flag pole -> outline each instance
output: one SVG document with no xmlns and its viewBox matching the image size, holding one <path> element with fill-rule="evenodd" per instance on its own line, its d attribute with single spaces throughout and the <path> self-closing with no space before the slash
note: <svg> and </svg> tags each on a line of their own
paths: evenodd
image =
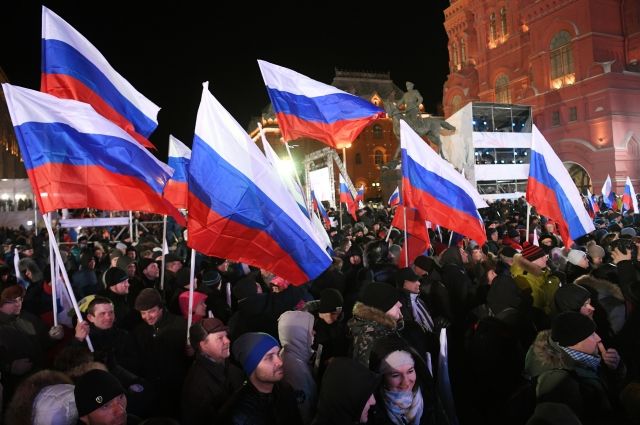
<svg viewBox="0 0 640 425">
<path fill-rule="evenodd" d="M 56 243 L 52 244 L 59 268 L 62 274 L 63 280 L 70 298 L 77 318 L 79 323 L 83 321 L 83 317 L 80 310 L 75 296 L 72 289 L 68 275 L 66 270 L 58 247 Z M 55 237 L 52 229 L 51 224 L 47 218 L 43 216 L 50 240 L 55 241 Z M 85 339 L 85 340 L 90 351 L 94 353 L 94 349 L 88 334 Z"/>
<path fill-rule="evenodd" d="M 133 243 L 134 242 L 133 237 L 133 217 L 131 209 L 129 212 L 129 231 L 131 243 Z"/>
<path fill-rule="evenodd" d="M 56 274 L 55 272 L 56 268 L 55 256 L 53 248 L 53 244 L 58 242 L 54 239 L 52 241 L 49 234 L 49 250 L 50 268 L 52 299 L 52 305 L 54 326 L 58 325 L 57 309 Z M 47 212 L 47 220 L 51 221 L 52 212 Z"/>
<path fill-rule="evenodd" d="M 163 215 L 163 224 L 162 243 L 163 253 L 162 257 L 161 266 L 162 267 L 161 271 L 160 290 L 164 293 L 165 268 L 165 254 L 164 249 L 166 242 L 167 220 L 167 215 Z"/>
<path fill-rule="evenodd" d="M 192 324 L 193 300 L 194 295 L 195 275 L 195 256 L 196 250 L 193 248 L 191 248 L 191 255 L 190 274 L 189 297 L 188 307 L 187 328 L 187 343 L 189 343 L 190 333 L 190 328 Z"/>
<path fill-rule="evenodd" d="M 453 235 L 454 232 L 450 229 L 448 229 L 450 233 L 449 241 L 448 243 L 448 247 L 452 247 L 451 246 Z"/>
<path fill-rule="evenodd" d="M 409 267 L 408 250 L 408 246 L 407 227 L 406 212 L 406 208 L 407 207 L 403 206 L 403 210 L 404 230 L 404 241 L 405 261 L 405 267 Z"/>
<path fill-rule="evenodd" d="M 526 236 L 525 241 L 529 243 L 530 224 L 531 206 L 532 205 L 527 202 L 527 207 L 526 226 Z"/>
</svg>

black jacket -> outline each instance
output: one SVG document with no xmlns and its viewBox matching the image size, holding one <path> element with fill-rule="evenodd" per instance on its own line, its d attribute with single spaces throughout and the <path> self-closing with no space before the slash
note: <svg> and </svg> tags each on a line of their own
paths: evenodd
<svg viewBox="0 0 640 425">
<path fill-rule="evenodd" d="M 219 423 L 233 425 L 301 425 L 302 423 L 293 389 L 282 381 L 275 384 L 272 392 L 268 394 L 260 392 L 247 380 L 241 388 L 232 395 L 221 414 L 224 419 Z"/>
</svg>

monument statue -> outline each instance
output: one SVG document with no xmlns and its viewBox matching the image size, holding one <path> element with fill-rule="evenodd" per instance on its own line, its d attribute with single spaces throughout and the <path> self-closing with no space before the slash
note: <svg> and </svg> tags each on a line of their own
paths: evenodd
<svg viewBox="0 0 640 425">
<path fill-rule="evenodd" d="M 422 117 L 419 108 L 423 100 L 419 91 L 413 88 L 415 86 L 410 82 L 406 82 L 407 92 L 405 92 L 399 101 L 395 102 L 393 98 L 393 93 L 384 103 L 385 112 L 393 119 L 393 131 L 397 138 L 400 139 L 400 129 L 399 120 L 404 120 L 415 132 L 421 136 L 427 136 L 429 140 L 437 146 L 440 155 L 444 160 L 440 130 L 443 128 L 447 130 L 455 131 L 456 128 L 442 119 L 430 117 Z M 397 158 L 400 152 L 400 146 L 393 157 Z M 404 108 L 399 108 L 404 105 Z"/>
</svg>

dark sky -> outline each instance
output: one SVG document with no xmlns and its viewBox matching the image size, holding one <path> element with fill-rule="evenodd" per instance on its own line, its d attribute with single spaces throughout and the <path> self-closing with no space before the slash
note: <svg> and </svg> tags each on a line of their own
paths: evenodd
<svg viewBox="0 0 640 425">
<path fill-rule="evenodd" d="M 413 81 L 422 94 L 427 111 L 434 112 L 441 99 L 448 66 L 443 10 L 449 5 L 449 0 L 426 0 L 417 5 L 412 2 L 385 2 L 385 8 L 370 8 L 371 2 L 358 2 L 363 8 L 357 8 L 349 2 L 296 2 L 286 6 L 264 2 L 258 7 L 250 7 L 248 2 L 224 2 L 224 13 L 220 2 L 207 1 L 207 6 L 196 6 L 189 0 L 156 2 L 139 1 L 43 1 L 43 3 L 86 37 L 133 86 L 160 107 L 159 126 L 150 139 L 159 148 L 160 158 L 165 160 L 169 132 L 190 146 L 201 92 L 201 82 L 208 80 L 213 94 L 244 127 L 269 102 L 256 60 L 263 59 L 292 69 L 318 81 L 331 83 L 335 68 L 358 71 L 390 72 L 393 80 L 403 89 L 405 80 Z M 40 66 L 41 2 L 13 0 L 3 7 L 0 29 L 0 65 L 12 84 L 39 90 Z"/>
</svg>

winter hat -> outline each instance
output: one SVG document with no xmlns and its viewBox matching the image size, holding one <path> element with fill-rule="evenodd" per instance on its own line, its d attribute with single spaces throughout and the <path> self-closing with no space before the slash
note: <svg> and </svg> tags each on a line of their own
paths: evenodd
<svg viewBox="0 0 640 425">
<path fill-rule="evenodd" d="M 135 305 L 134 306 L 137 311 L 144 311 L 149 310 L 157 306 L 162 307 L 162 299 L 160 293 L 156 289 L 152 288 L 145 288 L 140 292 L 135 301 Z"/>
<path fill-rule="evenodd" d="M 108 372 L 98 369 L 93 369 L 81 376 L 78 380 L 74 389 L 75 401 L 79 417 L 85 416 L 104 405 L 125 392 L 117 378 Z"/>
<path fill-rule="evenodd" d="M 520 291 L 511 275 L 498 275 L 493 281 L 489 289 L 487 296 L 487 304 L 495 316 L 508 308 L 513 308 L 517 309 L 521 306 L 522 300 Z"/>
<path fill-rule="evenodd" d="M 344 302 L 342 294 L 337 290 L 332 288 L 328 288 L 323 290 L 320 295 L 319 313 L 326 313 L 341 312 L 343 307 Z"/>
<path fill-rule="evenodd" d="M 74 386 L 69 384 L 57 384 L 44 387 L 37 395 L 33 402 L 32 425 L 52 425 L 75 424 L 79 418 L 74 395 Z"/>
<path fill-rule="evenodd" d="M 414 365 L 415 362 L 411 354 L 406 351 L 400 350 L 396 350 L 387 355 L 381 363 L 379 372 L 383 374 L 387 373 L 393 370 L 398 370 L 401 366 L 408 365 Z"/>
<path fill-rule="evenodd" d="M 266 353 L 274 347 L 279 347 L 278 341 L 272 336 L 268 334 L 260 332 L 250 332 L 242 335 L 233 343 L 232 350 L 234 357 L 242 366 L 247 376 L 252 374 Z"/>
<path fill-rule="evenodd" d="M 122 254 L 122 252 L 126 252 L 127 248 L 127 245 L 121 242 L 118 242 L 115 246 L 115 248 L 119 250 Z"/>
<path fill-rule="evenodd" d="M 587 300 L 591 298 L 590 292 L 582 286 L 571 283 L 568 283 L 557 289 L 554 298 L 555 305 L 558 312 L 573 311 L 578 312 Z"/>
<path fill-rule="evenodd" d="M 437 264 L 434 258 L 433 257 L 429 257 L 423 255 L 417 256 L 414 261 L 414 265 L 419 268 L 428 272 L 431 272 L 435 267 L 436 269 Z"/>
<path fill-rule="evenodd" d="M 393 256 L 393 258 L 398 258 L 400 255 L 402 247 L 400 245 L 394 244 L 389 247 L 389 252 L 390 256 Z"/>
<path fill-rule="evenodd" d="M 103 279 L 105 284 L 107 288 L 115 285 L 128 279 L 127 273 L 122 269 L 118 267 L 110 267 L 105 273 Z"/>
<path fill-rule="evenodd" d="M 20 272 L 24 277 L 27 271 L 31 272 L 32 277 L 31 278 L 31 282 L 37 282 L 43 279 L 43 275 L 41 270 L 37 264 L 33 259 L 29 258 L 24 258 L 19 261 L 18 268 Z"/>
<path fill-rule="evenodd" d="M 183 317 L 188 318 L 189 291 L 184 291 L 178 296 L 178 300 L 181 313 L 182 313 Z M 195 314 L 195 308 L 198 304 L 207 299 L 207 295 L 201 292 L 195 291 L 193 293 L 193 309 L 194 321 L 197 321 Z"/>
<path fill-rule="evenodd" d="M 221 282 L 221 276 L 219 272 L 215 270 L 209 270 L 205 272 L 204 272 L 202 276 L 202 283 L 208 287 L 213 287 L 217 285 Z"/>
<path fill-rule="evenodd" d="M 577 312 L 572 311 L 568 311 L 560 314 L 553 320 L 551 334 L 551 339 L 556 342 L 561 346 L 566 347 L 572 346 L 582 341 L 592 335 L 596 329 L 595 323 L 589 318 Z"/>
<path fill-rule="evenodd" d="M 139 268 L 140 272 L 142 272 L 151 264 L 157 262 L 153 259 L 145 258 L 140 258 L 142 259 L 138 260 Z"/>
<path fill-rule="evenodd" d="M 246 276 L 236 282 L 236 283 L 233 287 L 232 291 L 237 300 L 242 300 L 251 296 L 257 294 L 257 286 L 254 273 L 253 275 Z"/>
<path fill-rule="evenodd" d="M 405 281 L 415 282 L 419 280 L 419 277 L 412 268 L 408 267 L 400 269 L 396 273 L 396 283 L 397 287 L 402 288 Z"/>
<path fill-rule="evenodd" d="M 7 287 L 1 292 L 0 297 L 0 305 L 4 305 L 4 304 L 12 302 L 18 298 L 24 297 L 25 291 L 24 287 L 18 284 L 14 284 Z"/>
<path fill-rule="evenodd" d="M 539 247 L 532 244 L 529 244 L 524 247 L 523 248 L 522 255 L 526 260 L 530 261 L 534 261 L 546 255 L 545 251 L 543 250 Z"/>
<path fill-rule="evenodd" d="M 400 295 L 398 291 L 387 283 L 381 282 L 372 282 L 366 286 L 359 300 L 365 305 L 381 310 L 382 312 L 386 312 L 392 308 L 399 300 Z"/>
<path fill-rule="evenodd" d="M 624 227 L 620 232 L 620 236 L 623 237 L 631 238 L 636 237 L 636 232 L 634 228 L 630 227 Z"/>
<path fill-rule="evenodd" d="M 131 257 L 127 256 L 119 256 L 118 259 L 116 263 L 116 267 L 117 267 L 125 271 L 126 271 L 128 267 L 131 263 L 136 262 Z"/>
<path fill-rule="evenodd" d="M 509 246 L 505 246 L 501 249 L 500 254 L 504 257 L 509 258 L 513 258 L 514 255 L 518 253 L 518 251 L 513 248 Z"/>
<path fill-rule="evenodd" d="M 579 264 L 582 259 L 586 258 L 587 254 L 583 251 L 574 249 L 571 249 L 567 256 L 567 261 L 572 264 L 576 266 L 580 265 Z"/>
<path fill-rule="evenodd" d="M 602 258 L 605 256 L 605 252 L 603 248 L 600 246 L 596 244 L 592 244 L 588 246 L 587 251 L 588 255 L 593 259 L 594 258 Z"/>
<path fill-rule="evenodd" d="M 177 255 L 173 253 L 169 253 L 164 256 L 164 263 L 167 264 L 174 262 L 178 262 L 182 263 L 182 259 Z"/>
<path fill-rule="evenodd" d="M 197 351 L 200 343 L 206 338 L 208 334 L 220 332 L 229 330 L 220 319 L 216 318 L 206 318 L 198 323 L 192 325 L 190 329 L 189 336 L 189 340 L 192 347 Z"/>
</svg>

